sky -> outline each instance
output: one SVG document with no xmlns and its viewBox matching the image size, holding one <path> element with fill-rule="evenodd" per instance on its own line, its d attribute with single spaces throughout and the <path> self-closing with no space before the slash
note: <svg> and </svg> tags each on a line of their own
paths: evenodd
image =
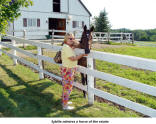
<svg viewBox="0 0 156 124">
<path fill-rule="evenodd" d="M 105 9 L 108 14 L 107 16 L 110 23 L 112 29 L 125 28 L 132 29 L 130 30 L 139 29 L 152 29 L 156 28 L 156 0 L 81 0 L 91 13 L 92 15 L 92 17 L 97 16 L 99 15 L 100 11 L 102 11 L 105 7 Z"/>
</svg>

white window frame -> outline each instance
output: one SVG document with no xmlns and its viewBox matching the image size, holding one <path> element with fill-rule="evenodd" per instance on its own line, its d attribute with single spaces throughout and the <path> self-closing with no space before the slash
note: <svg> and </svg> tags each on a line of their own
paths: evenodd
<svg viewBox="0 0 156 124">
<path fill-rule="evenodd" d="M 27 18 L 27 27 L 37 27 L 37 19 L 33 18 Z"/>
<path fill-rule="evenodd" d="M 82 27 L 81 21 L 73 21 L 73 23 L 76 22 L 76 23 L 75 27 L 73 25 L 73 28 L 83 28 Z"/>
</svg>

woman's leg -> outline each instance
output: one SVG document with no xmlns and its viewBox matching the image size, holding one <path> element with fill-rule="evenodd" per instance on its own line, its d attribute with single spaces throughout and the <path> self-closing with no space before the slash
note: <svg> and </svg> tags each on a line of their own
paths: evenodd
<svg viewBox="0 0 156 124">
<path fill-rule="evenodd" d="M 63 107 L 67 106 L 67 105 L 71 91 L 72 91 L 74 79 L 74 75 L 76 71 L 76 68 L 70 68 L 62 67 L 61 71 L 62 77 L 62 84 L 63 88 L 62 99 L 62 103 Z"/>
</svg>

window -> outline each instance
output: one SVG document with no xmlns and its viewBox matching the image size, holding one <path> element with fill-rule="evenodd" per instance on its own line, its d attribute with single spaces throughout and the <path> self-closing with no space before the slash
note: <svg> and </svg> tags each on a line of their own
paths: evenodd
<svg viewBox="0 0 156 124">
<path fill-rule="evenodd" d="M 73 21 L 73 28 L 76 28 L 76 21 Z"/>
<path fill-rule="evenodd" d="M 73 28 L 83 28 L 85 24 L 83 20 L 82 22 L 80 21 L 73 21 Z"/>
<path fill-rule="evenodd" d="M 28 27 L 36 27 L 37 23 L 36 25 L 36 20 L 34 19 L 28 19 Z"/>
<path fill-rule="evenodd" d="M 53 0 L 53 12 L 60 12 L 60 0 Z"/>
<path fill-rule="evenodd" d="M 73 21 L 73 28 L 81 27 L 79 25 L 79 21 Z"/>
<path fill-rule="evenodd" d="M 36 19 L 28 18 L 23 18 L 23 27 L 40 27 L 40 19 Z"/>
</svg>

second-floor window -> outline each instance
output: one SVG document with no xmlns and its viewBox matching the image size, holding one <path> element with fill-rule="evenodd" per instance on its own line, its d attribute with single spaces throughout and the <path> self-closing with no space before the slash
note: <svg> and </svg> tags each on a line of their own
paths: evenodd
<svg viewBox="0 0 156 124">
<path fill-rule="evenodd" d="M 53 12 L 60 12 L 60 0 L 53 0 Z"/>
</svg>

